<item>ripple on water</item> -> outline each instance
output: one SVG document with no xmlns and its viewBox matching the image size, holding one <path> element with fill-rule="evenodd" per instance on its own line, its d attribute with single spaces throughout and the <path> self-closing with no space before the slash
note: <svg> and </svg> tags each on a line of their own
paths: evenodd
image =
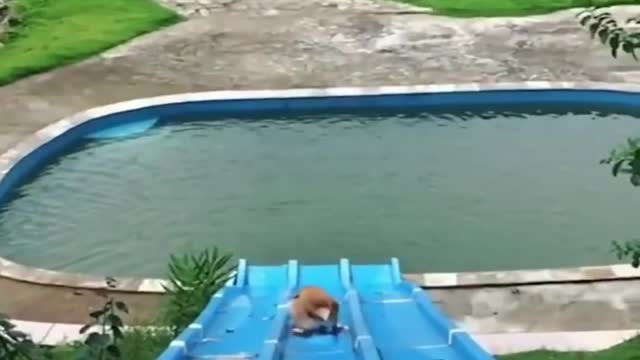
<svg viewBox="0 0 640 360">
<path fill-rule="evenodd" d="M 16 190 L 15 199 L 6 204 L 0 218 L 0 254 L 23 263 L 60 270 L 99 273 L 156 276 L 163 275 L 168 254 L 216 244 L 257 262 L 281 262 L 293 257 L 308 262 L 334 262 L 345 256 L 355 261 L 385 261 L 391 256 L 400 256 L 405 271 L 451 271 L 582 265 L 614 261 L 608 249 L 610 241 L 633 238 L 637 205 L 629 199 L 628 182 L 612 178 L 597 160 L 631 134 L 640 132 L 640 121 L 632 116 L 599 112 L 523 112 L 496 110 L 481 112 L 382 115 L 376 116 L 334 115 L 255 120 L 249 119 L 167 122 L 136 138 L 87 142 L 48 166 L 38 177 Z"/>
</svg>

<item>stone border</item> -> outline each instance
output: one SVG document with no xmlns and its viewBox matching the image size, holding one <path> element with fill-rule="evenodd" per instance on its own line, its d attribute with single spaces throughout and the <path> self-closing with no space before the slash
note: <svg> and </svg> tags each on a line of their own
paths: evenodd
<svg viewBox="0 0 640 360">
<path fill-rule="evenodd" d="M 562 283 L 569 283 L 626 280 L 640 279 L 640 269 L 636 269 L 627 264 L 615 264 L 613 265 L 568 268 L 542 269 L 502 271 L 442 273 L 404 274 L 406 279 L 424 288 L 484 287 L 511 286 Z"/>
<path fill-rule="evenodd" d="M 106 289 L 106 280 L 102 277 L 83 274 L 55 271 L 23 265 L 0 257 L 0 278 L 5 278 L 22 282 L 47 286 L 53 286 L 83 289 Z M 165 293 L 163 285 L 168 285 L 168 281 L 164 279 L 150 278 L 141 278 L 117 277 L 118 282 L 115 288 L 109 290 L 112 291 L 142 293 Z"/>
<path fill-rule="evenodd" d="M 556 82 L 534 81 L 530 82 L 450 84 L 434 85 L 363 87 L 312 88 L 300 89 L 245 91 L 217 91 L 179 94 L 138 99 L 92 108 L 62 119 L 36 132 L 0 156 L 0 185 L 19 161 L 24 159 L 32 152 L 63 134 L 94 119 L 146 108 L 172 104 L 220 101 L 220 104 L 230 104 L 229 100 L 282 100 L 284 108 L 290 107 L 295 108 L 295 102 L 287 99 L 320 99 L 330 97 L 353 97 L 391 95 L 431 95 L 447 93 L 452 94 L 463 92 L 501 91 L 552 90 L 593 90 L 617 92 L 621 95 L 640 93 L 640 85 L 620 83 L 578 82 Z M 597 281 L 639 278 L 640 274 L 628 265 L 599 266 L 568 269 L 551 269 L 523 271 L 465 273 L 407 274 L 407 278 L 424 287 L 492 286 L 558 282 Z M 66 273 L 31 267 L 0 258 L 0 277 L 37 284 L 78 288 L 104 288 L 104 281 L 100 277 L 81 274 Z M 163 293 L 164 279 L 151 279 L 119 278 L 120 282 L 115 291 Z"/>
</svg>

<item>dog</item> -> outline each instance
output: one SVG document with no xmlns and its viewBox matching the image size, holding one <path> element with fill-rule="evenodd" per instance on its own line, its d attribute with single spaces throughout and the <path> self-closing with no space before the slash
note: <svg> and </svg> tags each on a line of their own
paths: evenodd
<svg viewBox="0 0 640 360">
<path fill-rule="evenodd" d="M 301 289 L 299 293 L 294 298 L 290 305 L 290 312 L 293 323 L 293 333 L 297 335 L 308 336 L 314 332 L 328 329 L 333 335 L 346 327 L 338 325 L 339 305 L 323 288 L 313 286 L 309 286 Z"/>
</svg>

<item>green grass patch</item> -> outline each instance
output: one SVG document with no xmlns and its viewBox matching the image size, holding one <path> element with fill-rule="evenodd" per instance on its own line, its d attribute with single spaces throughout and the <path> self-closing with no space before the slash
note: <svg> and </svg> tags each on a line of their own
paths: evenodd
<svg viewBox="0 0 640 360">
<path fill-rule="evenodd" d="M 435 13 L 442 15 L 465 17 L 485 17 L 508 16 L 521 16 L 543 14 L 565 9 L 594 6 L 608 6 L 630 4 L 636 4 L 640 5 L 640 0 L 399 0 L 399 1 L 422 7 L 428 7 L 433 9 Z"/>
<path fill-rule="evenodd" d="M 180 16 L 150 0 L 16 0 L 18 13 L 22 16 L 23 21 L 21 25 L 17 26 L 7 45 L 0 49 L 0 86 L 28 75 L 41 72 L 80 60 L 108 49 L 134 37 L 179 21 Z"/>
<path fill-rule="evenodd" d="M 606 350 L 595 352 L 561 352 L 539 351 L 503 356 L 499 357 L 500 360 L 640 360 L 640 336 Z"/>
</svg>

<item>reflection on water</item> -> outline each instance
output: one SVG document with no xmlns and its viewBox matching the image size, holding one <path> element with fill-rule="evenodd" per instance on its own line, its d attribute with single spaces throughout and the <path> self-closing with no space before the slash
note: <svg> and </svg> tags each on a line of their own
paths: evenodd
<svg viewBox="0 0 640 360">
<path fill-rule="evenodd" d="M 237 119 L 167 123 L 138 138 L 87 143 L 48 167 L 41 176 L 19 189 L 19 196 L 7 205 L 0 219 L 0 254 L 20 262 L 60 270 L 98 273 L 163 276 L 168 253 L 186 251 L 216 244 L 254 262 L 272 263 L 294 258 L 307 262 L 333 262 L 344 256 L 355 262 L 379 262 L 398 255 L 405 271 L 452 271 L 525 268 L 548 266 L 573 266 L 614 261 L 609 250 L 610 241 L 634 238 L 637 208 L 628 181 L 614 179 L 598 160 L 628 136 L 640 133 L 640 121 L 630 116 L 588 114 L 519 114 L 500 112 L 377 116 L 337 116 L 260 120 Z"/>
</svg>

